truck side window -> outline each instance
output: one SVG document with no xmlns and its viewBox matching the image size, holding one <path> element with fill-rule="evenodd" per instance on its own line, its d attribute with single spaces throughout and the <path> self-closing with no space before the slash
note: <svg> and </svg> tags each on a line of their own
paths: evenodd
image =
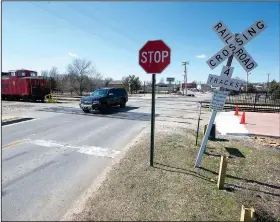
<svg viewBox="0 0 280 222">
<path fill-rule="evenodd" d="M 16 73 L 15 72 L 11 72 L 11 76 L 14 76 L 12 77 L 16 76 Z"/>
<path fill-rule="evenodd" d="M 113 90 L 111 89 L 108 91 L 108 95 L 111 93 L 113 93 Z"/>
</svg>

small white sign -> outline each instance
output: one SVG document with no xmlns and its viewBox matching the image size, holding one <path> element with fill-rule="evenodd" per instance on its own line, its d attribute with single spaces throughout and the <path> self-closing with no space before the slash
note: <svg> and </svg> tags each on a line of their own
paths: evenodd
<svg viewBox="0 0 280 222">
<path fill-rule="evenodd" d="M 237 91 L 239 91 L 242 85 L 242 81 L 237 79 L 229 79 L 222 76 L 220 76 L 209 74 L 206 84 L 211 85 L 215 87 L 222 87 L 226 89 Z"/>
<path fill-rule="evenodd" d="M 166 80 L 168 82 L 174 82 L 175 80 L 175 78 L 171 77 L 167 77 Z"/>
<path fill-rule="evenodd" d="M 234 68 L 235 67 L 223 66 L 220 76 L 224 78 L 226 78 L 231 79 Z"/>
<path fill-rule="evenodd" d="M 216 91 L 213 93 L 212 100 L 210 106 L 211 109 L 219 110 L 223 109 L 224 105 L 226 101 L 227 95 L 228 97 L 228 92 L 224 91 Z"/>
</svg>

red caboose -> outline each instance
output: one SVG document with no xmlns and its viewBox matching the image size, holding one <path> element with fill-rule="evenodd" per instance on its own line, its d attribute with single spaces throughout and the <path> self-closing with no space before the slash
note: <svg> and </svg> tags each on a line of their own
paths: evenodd
<svg viewBox="0 0 280 222">
<path fill-rule="evenodd" d="M 41 76 L 37 76 L 37 72 L 34 71 L 21 69 L 22 70 L 19 70 L 9 71 L 7 75 L 2 75 L 1 84 L 1 89 L 2 99 L 13 100 L 19 99 L 17 100 L 24 99 L 22 100 L 27 101 L 31 100 L 34 101 L 39 100 L 44 101 L 45 95 L 49 94 L 50 93 L 50 89 L 47 85 L 47 80 Z"/>
</svg>

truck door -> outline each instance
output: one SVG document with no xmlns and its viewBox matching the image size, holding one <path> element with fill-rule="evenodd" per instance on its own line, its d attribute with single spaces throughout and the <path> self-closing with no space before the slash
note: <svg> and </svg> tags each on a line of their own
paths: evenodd
<svg viewBox="0 0 280 222">
<path fill-rule="evenodd" d="M 108 105 L 113 106 L 115 106 L 117 103 L 117 99 L 116 90 L 114 89 L 110 89 L 108 93 Z"/>
</svg>

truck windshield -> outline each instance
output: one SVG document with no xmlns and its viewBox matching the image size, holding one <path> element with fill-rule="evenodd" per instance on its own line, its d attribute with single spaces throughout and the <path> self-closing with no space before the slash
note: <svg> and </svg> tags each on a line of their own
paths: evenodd
<svg viewBox="0 0 280 222">
<path fill-rule="evenodd" d="M 107 90 L 105 89 L 98 89 L 100 90 L 96 90 L 90 94 L 92 95 L 90 96 L 106 96 L 107 94 Z"/>
</svg>

